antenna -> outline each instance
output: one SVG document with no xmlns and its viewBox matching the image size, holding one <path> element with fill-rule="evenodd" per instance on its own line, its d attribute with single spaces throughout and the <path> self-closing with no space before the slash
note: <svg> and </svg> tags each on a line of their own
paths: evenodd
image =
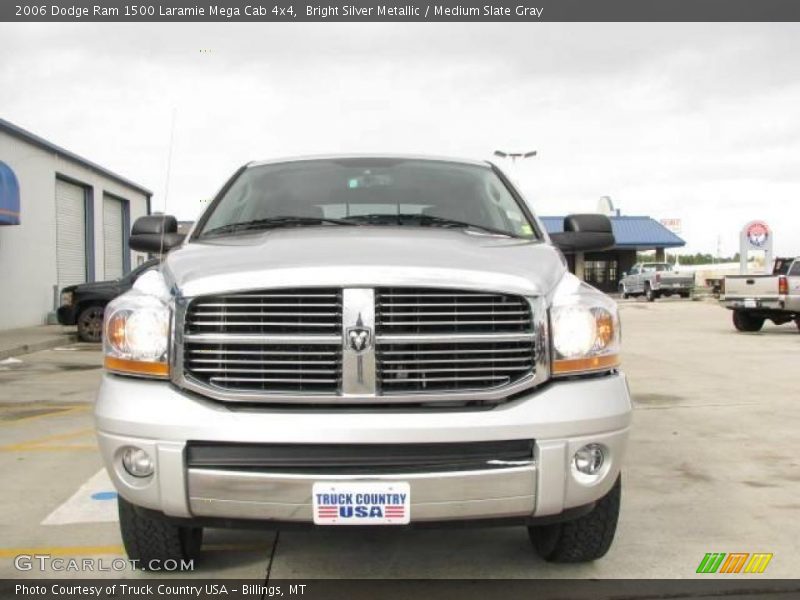
<svg viewBox="0 0 800 600">
<path fill-rule="evenodd" d="M 163 256 L 164 230 L 167 213 L 169 187 L 171 168 L 172 156 L 174 141 L 174 135 L 177 109 L 173 108 L 172 114 L 169 143 L 166 173 L 164 187 L 164 207 L 162 215 L 162 229 L 160 249 L 159 255 Z"/>
</svg>

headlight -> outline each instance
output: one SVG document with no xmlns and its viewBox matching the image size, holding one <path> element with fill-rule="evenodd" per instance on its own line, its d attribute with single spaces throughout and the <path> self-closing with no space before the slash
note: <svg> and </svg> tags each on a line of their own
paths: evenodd
<svg viewBox="0 0 800 600">
<path fill-rule="evenodd" d="M 104 327 L 104 364 L 108 370 L 119 373 L 164 378 L 169 376 L 168 355 L 170 324 L 170 310 L 163 297 L 146 294 L 135 288 L 111 302 L 105 310 Z"/>
<path fill-rule="evenodd" d="M 70 292 L 61 292 L 60 303 L 63 306 L 71 306 L 73 303 L 73 292 L 69 291 Z"/>
<path fill-rule="evenodd" d="M 609 370 L 619 365 L 619 350 L 620 330 L 618 314 L 615 303 L 606 296 L 568 274 L 556 293 L 551 312 L 553 351 L 552 371 L 555 376 Z"/>
</svg>

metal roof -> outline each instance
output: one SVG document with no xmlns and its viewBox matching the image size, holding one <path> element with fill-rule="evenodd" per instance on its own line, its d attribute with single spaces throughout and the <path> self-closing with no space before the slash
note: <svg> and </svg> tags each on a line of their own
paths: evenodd
<svg viewBox="0 0 800 600">
<path fill-rule="evenodd" d="M 685 246 L 686 242 L 681 238 L 670 231 L 659 222 L 647 216 L 610 216 L 617 248 L 644 249 L 678 247 Z M 548 216 L 539 218 L 549 233 L 555 233 L 562 232 L 564 217 L 554 216 Z"/>
<path fill-rule="evenodd" d="M 153 192 L 109 170 L 104 168 L 89 160 L 77 155 L 38 136 L 1 118 L 0 119 L 0 130 L 45 150 L 51 152 L 91 170 L 141 193 L 149 197 L 153 195 Z"/>
</svg>

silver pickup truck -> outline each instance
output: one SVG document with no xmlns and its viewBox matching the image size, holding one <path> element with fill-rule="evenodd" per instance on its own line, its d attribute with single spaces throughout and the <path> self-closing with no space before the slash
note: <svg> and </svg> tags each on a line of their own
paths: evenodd
<svg viewBox="0 0 800 600">
<path fill-rule="evenodd" d="M 682 274 L 675 270 L 670 263 L 636 263 L 628 273 L 624 274 L 619 284 L 619 292 L 624 299 L 633 296 L 645 296 L 647 301 L 651 302 L 662 296 L 678 295 L 684 298 L 690 297 L 694 288 L 694 274 Z"/>
<path fill-rule="evenodd" d="M 778 325 L 794 321 L 800 330 L 800 259 L 795 259 L 785 270 L 785 274 L 750 274 L 725 276 L 720 300 L 723 305 L 732 311 L 733 323 L 735 328 L 740 331 L 751 332 L 759 331 L 767 319 Z"/>
<path fill-rule="evenodd" d="M 145 566 L 168 559 L 189 560 L 199 552 L 204 527 L 279 527 L 285 523 L 324 526 L 404 526 L 441 522 L 517 523 L 527 527 L 536 551 L 549 561 L 576 562 L 600 558 L 610 547 L 617 524 L 621 493 L 621 468 L 632 417 L 627 380 L 620 370 L 620 327 L 615 302 L 569 273 L 563 253 L 612 247 L 611 222 L 602 215 L 572 215 L 564 219 L 564 233 L 549 236 L 503 173 L 490 163 L 428 158 L 355 156 L 250 163 L 235 173 L 183 240 L 173 217 L 149 216 L 135 222 L 129 244 L 142 252 L 168 253 L 160 268 L 141 277 L 131 291 L 115 299 L 105 310 L 104 373 L 95 408 L 98 442 L 108 471 L 118 491 L 121 535 L 128 555 Z"/>
</svg>

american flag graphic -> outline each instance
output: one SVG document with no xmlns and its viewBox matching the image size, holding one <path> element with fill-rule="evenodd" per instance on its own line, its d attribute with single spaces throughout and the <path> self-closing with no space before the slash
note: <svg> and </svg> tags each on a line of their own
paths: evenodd
<svg viewBox="0 0 800 600">
<path fill-rule="evenodd" d="M 317 507 L 317 516 L 321 519 L 333 519 L 339 517 L 339 505 L 321 505 Z M 405 506 L 401 505 L 385 505 L 383 508 L 383 515 L 387 518 L 392 518 L 403 519 L 405 515 Z"/>
</svg>

